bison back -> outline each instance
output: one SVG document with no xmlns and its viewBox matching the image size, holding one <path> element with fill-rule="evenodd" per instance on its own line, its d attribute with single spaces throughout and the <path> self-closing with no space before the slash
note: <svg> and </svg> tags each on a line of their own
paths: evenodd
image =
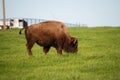
<svg viewBox="0 0 120 80">
<path fill-rule="evenodd" d="M 30 38 L 39 44 L 39 45 L 44 46 L 48 45 L 51 46 L 54 44 L 55 46 L 55 43 L 59 42 L 63 42 L 63 41 L 67 35 L 69 35 L 67 31 L 66 26 L 64 26 L 64 24 L 60 22 L 52 21 L 48 21 L 44 22 L 41 23 L 37 24 L 36 24 L 29 26 L 29 28 L 27 30 L 26 35 L 29 36 L 30 36 Z"/>
</svg>

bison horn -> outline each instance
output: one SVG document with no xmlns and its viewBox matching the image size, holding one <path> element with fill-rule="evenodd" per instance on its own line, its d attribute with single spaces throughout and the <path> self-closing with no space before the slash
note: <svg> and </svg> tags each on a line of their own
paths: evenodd
<svg viewBox="0 0 120 80">
<path fill-rule="evenodd" d="M 71 40 L 73 44 L 76 44 L 77 43 L 77 39 L 73 37 L 71 37 Z"/>
<path fill-rule="evenodd" d="M 74 42 L 72 43 L 76 44 L 77 43 L 77 39 L 74 39 Z"/>
</svg>

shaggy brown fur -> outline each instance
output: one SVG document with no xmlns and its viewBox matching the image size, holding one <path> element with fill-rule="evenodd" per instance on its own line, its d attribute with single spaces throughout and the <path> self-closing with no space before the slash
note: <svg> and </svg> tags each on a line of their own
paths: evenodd
<svg viewBox="0 0 120 80">
<path fill-rule="evenodd" d="M 34 43 L 36 43 L 41 46 L 43 47 L 43 51 L 46 55 L 47 53 L 51 47 L 52 47 L 56 48 L 57 52 L 57 53 L 62 54 L 62 50 L 67 51 L 65 52 L 69 52 L 76 53 L 77 52 L 78 42 L 78 41 L 75 37 L 71 37 L 68 32 L 66 27 L 65 24 L 62 23 L 57 21 L 44 21 L 46 22 L 37 23 L 39 24 L 34 24 L 26 28 L 24 26 L 25 30 L 25 34 L 27 42 L 26 46 L 27 48 L 28 54 L 31 55 L 32 55 L 31 48 L 33 47 Z M 21 29 L 19 33 L 22 33 L 20 32 L 24 29 Z"/>
</svg>

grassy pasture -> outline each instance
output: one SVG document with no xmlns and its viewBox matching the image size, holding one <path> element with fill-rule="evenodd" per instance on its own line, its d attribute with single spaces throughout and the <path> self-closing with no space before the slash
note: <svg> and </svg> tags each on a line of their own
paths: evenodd
<svg viewBox="0 0 120 80">
<path fill-rule="evenodd" d="M 62 56 L 61 56 L 57 54 L 55 49 L 51 47 L 51 49 L 47 55 L 45 56 L 42 51 L 42 48 L 35 44 L 32 50 L 34 56 L 30 57 L 28 57 L 25 45 L 26 42 L 23 31 L 22 35 L 18 35 L 19 29 L 0 30 L 0 80 L 120 80 L 120 27 L 113 28 L 109 27 L 86 28 L 79 28 L 75 27 L 73 28 L 69 28 L 69 31 L 71 35 L 77 37 L 79 41 L 79 45 L 78 47 L 79 49 L 77 54 L 69 54 L 64 52 Z"/>
</svg>

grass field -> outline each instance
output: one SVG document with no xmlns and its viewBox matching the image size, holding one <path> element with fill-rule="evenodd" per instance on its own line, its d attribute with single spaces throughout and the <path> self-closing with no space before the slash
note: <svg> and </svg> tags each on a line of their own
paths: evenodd
<svg viewBox="0 0 120 80">
<path fill-rule="evenodd" d="M 32 50 L 33 51 L 33 55 L 32 57 L 28 57 L 25 45 L 27 43 L 26 42 L 24 35 L 24 31 L 22 35 L 18 35 L 19 29 L 0 30 L 0 80 L 120 80 L 120 27 L 113 28 L 109 27 L 88 28 L 77 28 L 73 27 L 75 28 L 69 28 L 69 31 L 71 35 L 77 37 L 79 41 L 78 52 L 77 54 L 69 54 L 64 52 L 62 56 L 61 56 L 57 54 L 55 49 L 53 48 L 51 49 L 47 55 L 43 55 L 42 48 L 35 44 Z"/>
</svg>

